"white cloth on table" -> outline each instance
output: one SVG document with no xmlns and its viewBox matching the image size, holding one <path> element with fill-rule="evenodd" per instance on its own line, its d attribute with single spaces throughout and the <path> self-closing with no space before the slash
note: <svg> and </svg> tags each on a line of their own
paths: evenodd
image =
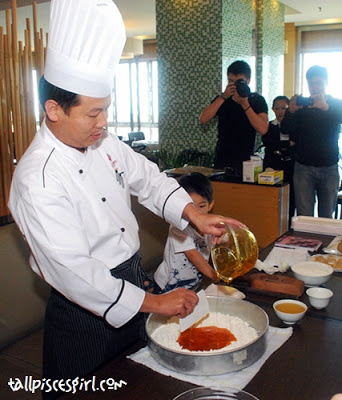
<svg viewBox="0 0 342 400">
<path fill-rule="evenodd" d="M 269 326 L 269 328 L 265 335 L 266 335 L 266 349 L 264 354 L 258 361 L 242 370 L 222 375 L 202 376 L 188 375 L 176 372 L 166 368 L 155 361 L 147 347 L 142 348 L 137 352 L 126 357 L 136 362 L 144 365 L 161 374 L 192 383 L 200 386 L 213 387 L 229 387 L 237 389 L 243 389 L 254 377 L 268 358 L 290 338 L 293 331 L 293 327 L 283 328 L 278 328 Z"/>
<path fill-rule="evenodd" d="M 213 284 L 209 285 L 205 290 L 206 295 L 209 296 L 228 297 L 235 298 L 243 300 L 246 297 L 244 293 L 233 287 L 226 285 Z"/>
<path fill-rule="evenodd" d="M 272 274 L 278 272 L 285 272 L 289 267 L 298 262 L 307 261 L 309 256 L 307 249 L 303 248 L 297 248 L 293 249 L 291 248 L 273 247 L 273 248 L 264 261 L 257 260 L 257 264 L 253 267 L 259 270 L 259 271 L 263 271 L 269 274 Z"/>
</svg>

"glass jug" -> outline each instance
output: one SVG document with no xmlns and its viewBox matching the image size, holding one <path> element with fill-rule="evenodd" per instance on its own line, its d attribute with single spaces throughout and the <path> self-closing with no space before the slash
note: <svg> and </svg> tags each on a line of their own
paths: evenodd
<svg viewBox="0 0 342 400">
<path fill-rule="evenodd" d="M 253 268 L 258 258 L 258 248 L 256 240 L 252 232 L 247 229 L 228 225 L 225 225 L 226 232 L 219 238 L 215 238 L 212 240 L 211 253 L 213 264 L 219 278 L 229 284 L 235 278 L 245 274 Z"/>
</svg>

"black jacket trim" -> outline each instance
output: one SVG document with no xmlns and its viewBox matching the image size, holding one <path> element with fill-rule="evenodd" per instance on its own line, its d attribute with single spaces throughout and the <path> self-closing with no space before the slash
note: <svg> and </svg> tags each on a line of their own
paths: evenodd
<svg viewBox="0 0 342 400">
<path fill-rule="evenodd" d="M 122 280 L 122 286 L 118 296 L 116 300 L 108 307 L 103 316 L 103 317 L 106 321 L 106 316 L 111 309 L 117 304 L 121 297 L 125 286 L 125 282 L 126 281 Z"/>
<path fill-rule="evenodd" d="M 164 213 L 165 211 L 165 207 L 167 202 L 171 196 L 173 194 L 182 187 L 180 185 L 179 187 L 172 191 L 167 197 L 164 203 L 162 210 L 162 218 L 165 219 Z"/>
<path fill-rule="evenodd" d="M 44 165 L 42 172 L 43 184 L 44 189 L 45 187 L 45 168 L 51 156 L 55 149 L 56 148 L 53 148 L 48 157 Z"/>
</svg>

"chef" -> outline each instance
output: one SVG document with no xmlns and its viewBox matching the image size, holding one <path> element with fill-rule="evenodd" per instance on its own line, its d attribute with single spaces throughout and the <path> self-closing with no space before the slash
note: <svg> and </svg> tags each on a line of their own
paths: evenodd
<svg viewBox="0 0 342 400">
<path fill-rule="evenodd" d="M 159 172 L 158 167 L 105 130 L 114 74 L 125 42 L 125 31 L 121 15 L 111 0 L 51 0 L 49 41 L 44 75 L 41 79 L 39 89 L 40 101 L 46 113 L 42 126 L 16 168 L 10 194 L 9 207 L 14 218 L 31 249 L 30 265 L 35 272 L 52 287 L 45 318 L 43 358 L 43 374 L 45 379 L 70 379 L 88 374 L 102 363 L 120 352 L 138 338 L 143 330 L 143 313 L 154 312 L 169 316 L 175 315 L 183 317 L 191 313 L 198 300 L 197 295 L 192 291 L 180 289 L 161 295 L 154 295 L 144 290 L 150 281 L 140 266 L 138 227 L 135 217 L 131 210 L 130 195 L 137 196 L 140 203 L 181 230 L 190 222 L 203 232 L 219 236 L 223 230 L 217 224 L 224 222 L 239 225 L 238 221 L 220 216 L 203 214 L 194 207 L 188 194 L 178 185 L 177 181 Z M 54 398 L 63 393 L 53 391 L 43 392 L 43 398 Z"/>
</svg>

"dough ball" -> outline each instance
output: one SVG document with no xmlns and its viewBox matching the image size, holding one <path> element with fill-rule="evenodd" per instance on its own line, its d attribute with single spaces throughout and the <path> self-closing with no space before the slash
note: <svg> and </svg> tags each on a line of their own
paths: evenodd
<svg viewBox="0 0 342 400">
<path fill-rule="evenodd" d="M 340 242 L 339 242 L 337 246 L 337 250 L 341 253 L 342 253 L 342 241 Z"/>
</svg>

